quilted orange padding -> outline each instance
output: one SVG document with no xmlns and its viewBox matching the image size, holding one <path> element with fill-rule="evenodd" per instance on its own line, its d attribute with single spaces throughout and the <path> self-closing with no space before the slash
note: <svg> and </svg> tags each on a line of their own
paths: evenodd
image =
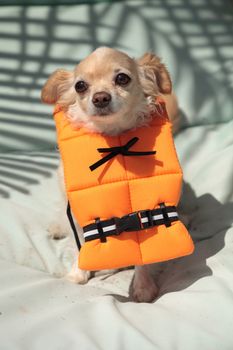
<svg viewBox="0 0 233 350">
<path fill-rule="evenodd" d="M 104 220 L 114 217 L 121 217 L 135 211 L 158 208 L 159 203 L 164 203 L 168 206 L 178 204 L 181 191 L 182 179 L 182 172 L 177 157 L 172 136 L 171 125 L 167 116 L 165 105 L 161 101 L 160 107 L 161 114 L 155 115 L 150 125 L 126 132 L 118 136 L 108 136 L 90 132 L 84 128 L 75 129 L 65 117 L 63 112 L 57 107 L 54 113 L 54 117 L 56 124 L 58 144 L 62 159 L 64 168 L 65 181 L 67 194 L 73 214 L 81 227 L 94 222 L 97 217 Z M 134 265 L 140 265 L 167 260 L 191 254 L 194 248 L 192 240 L 184 225 L 178 220 L 169 227 L 163 225 L 135 232 L 124 232 L 117 236 L 107 237 L 107 242 L 102 242 L 98 239 L 84 243 L 79 254 L 79 267 L 88 270 L 106 269 Z M 119 155 L 93 171 L 88 168 L 102 157 L 96 148 L 114 147 L 126 144 L 132 137 L 138 137 L 139 141 L 129 150 L 136 151 L 156 150 L 156 155 L 130 157 Z"/>
</svg>

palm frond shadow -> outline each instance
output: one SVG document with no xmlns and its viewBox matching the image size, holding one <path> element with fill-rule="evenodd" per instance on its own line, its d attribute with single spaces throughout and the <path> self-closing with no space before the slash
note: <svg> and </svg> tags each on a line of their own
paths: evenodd
<svg viewBox="0 0 233 350">
<path fill-rule="evenodd" d="M 229 202 L 224 204 L 220 203 L 212 194 L 207 193 L 198 197 L 190 184 L 185 182 L 183 186 L 183 193 L 181 202 L 179 206 L 179 213 L 182 218 L 182 214 L 189 215 L 191 219 L 188 226 L 189 232 L 195 244 L 195 250 L 192 255 L 165 262 L 152 264 L 150 269 L 155 281 L 159 288 L 159 295 L 155 301 L 167 294 L 184 290 L 203 278 L 213 275 L 213 271 L 207 262 L 209 258 L 214 256 L 222 250 L 225 246 L 225 237 L 228 229 L 232 227 L 233 219 L 232 215 L 233 209 L 233 202 Z M 113 297 L 121 303 L 133 302 L 133 276 L 128 290 L 129 296 L 127 297 L 112 293 L 106 294 Z"/>
<path fill-rule="evenodd" d="M 198 198 L 189 183 L 184 183 L 184 190 L 180 207 L 180 213 L 184 213 L 190 215 L 191 219 L 188 226 L 189 231 L 195 244 L 195 250 L 192 255 L 169 262 L 164 264 L 161 274 L 157 281 L 160 287 L 160 297 L 165 294 L 182 290 L 187 288 L 202 278 L 213 275 L 213 271 L 207 262 L 209 258 L 214 256 L 222 250 L 225 246 L 225 237 L 228 230 L 232 226 L 233 220 L 232 214 L 233 210 L 233 202 L 228 202 L 223 204 L 216 199 L 212 194 L 207 193 L 199 197 Z"/>
<path fill-rule="evenodd" d="M 55 143 L 54 128 L 51 116 L 51 109 L 41 105 L 40 98 L 40 91 L 44 82 L 53 71 L 60 67 L 71 69 L 79 62 L 81 58 L 99 46 L 108 46 L 121 49 L 131 54 L 141 55 L 146 50 L 153 51 L 163 56 L 165 63 L 164 49 L 168 48 L 174 57 L 172 65 L 169 69 L 173 71 L 174 85 L 179 87 L 184 79 L 183 66 L 188 67 L 192 72 L 192 103 L 196 110 L 195 122 L 206 123 L 201 111 L 205 109 L 206 101 L 212 101 L 214 113 L 211 117 L 211 122 L 220 122 L 225 120 L 229 117 L 222 110 L 221 95 L 217 87 L 219 83 L 223 85 L 222 91 L 231 102 L 233 74 L 230 63 L 232 56 L 229 50 L 233 37 L 232 16 L 232 5 L 227 1 L 217 4 L 209 0 L 205 0 L 201 3 L 182 1 L 178 2 L 168 2 L 144 0 L 136 2 L 126 2 L 91 4 L 84 6 L 48 6 L 41 8 L 22 6 L 16 9 L 10 8 L 0 14 L 0 20 L 4 25 L 4 30 L 0 29 L 0 39 L 2 43 L 0 50 L 1 67 L 0 72 L 0 120 L 1 124 L 0 137 L 0 152 L 11 152 L 17 150 L 27 151 L 39 149 L 53 150 Z M 2 164 L 0 176 L 2 183 L 8 183 L 10 171 L 9 166 L 6 172 Z M 131 35 L 135 28 L 135 22 L 143 35 L 136 38 Z M 208 62 L 213 62 L 216 67 L 214 75 L 208 68 Z M 6 186 L 3 185 L 2 193 L 6 196 Z M 24 182 L 19 175 L 18 179 L 22 186 Z M 186 126 L 191 118 L 188 114 Z"/>
<path fill-rule="evenodd" d="M 22 194 L 30 194 L 30 188 L 31 186 L 39 184 L 43 178 L 50 178 L 58 166 L 58 154 L 52 151 L 42 151 L 40 152 L 34 152 L 14 153 L 0 154 L 0 197 L 9 198 L 12 191 L 18 192 Z"/>
</svg>

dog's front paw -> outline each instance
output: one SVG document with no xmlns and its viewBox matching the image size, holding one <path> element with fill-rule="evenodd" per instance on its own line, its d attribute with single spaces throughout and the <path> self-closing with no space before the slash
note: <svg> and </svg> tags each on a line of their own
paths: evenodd
<svg viewBox="0 0 233 350">
<path fill-rule="evenodd" d="M 138 302 L 144 302 L 149 303 L 155 300 L 158 295 L 159 290 L 156 284 L 151 276 L 144 276 L 135 274 L 132 284 L 132 288 L 131 292 L 133 300 L 133 301 Z"/>
<path fill-rule="evenodd" d="M 82 270 L 78 268 L 77 263 L 75 263 L 72 267 L 71 271 L 66 275 L 66 279 L 74 283 L 79 284 L 86 284 L 90 278 L 91 273 L 88 271 Z"/>
</svg>

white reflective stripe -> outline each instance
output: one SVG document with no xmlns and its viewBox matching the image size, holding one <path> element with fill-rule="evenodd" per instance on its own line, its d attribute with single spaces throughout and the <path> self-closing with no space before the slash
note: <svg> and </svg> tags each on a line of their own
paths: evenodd
<svg viewBox="0 0 233 350">
<path fill-rule="evenodd" d="M 86 232 L 84 232 L 84 238 L 86 238 L 92 235 L 99 234 L 98 230 L 96 229 L 91 230 Z M 116 228 L 116 225 L 109 225 L 111 226 L 103 227 L 103 231 L 106 232 L 113 230 L 117 229 Z"/>
<path fill-rule="evenodd" d="M 163 219 L 163 215 L 162 214 L 158 214 L 158 215 L 153 216 L 153 220 L 158 220 Z"/>
<path fill-rule="evenodd" d="M 168 217 L 178 217 L 178 213 L 176 212 L 170 212 L 172 213 L 168 213 Z"/>
<path fill-rule="evenodd" d="M 92 230 L 89 231 L 83 233 L 85 234 L 83 234 L 84 238 L 97 234 L 98 234 L 98 230 L 96 229 Z"/>
<path fill-rule="evenodd" d="M 153 220 L 159 220 L 164 218 L 162 214 L 157 215 L 153 216 Z M 168 217 L 177 217 L 178 216 L 177 212 L 171 212 L 166 214 L 168 214 Z"/>
<path fill-rule="evenodd" d="M 153 218 L 154 221 L 159 220 L 164 218 L 162 214 L 157 214 L 159 215 L 154 215 Z M 168 213 L 168 217 L 176 217 L 178 216 L 177 212 L 170 212 L 172 213 Z M 149 221 L 147 217 L 145 217 L 140 220 L 142 221 L 140 222 L 145 223 Z"/>
<path fill-rule="evenodd" d="M 143 223 L 148 222 L 148 218 L 147 217 L 143 217 L 142 219 L 141 217 L 141 222 Z"/>
<path fill-rule="evenodd" d="M 112 226 L 103 227 L 103 231 L 106 232 L 113 230 L 117 229 L 116 228 L 116 225 L 110 225 Z"/>
<path fill-rule="evenodd" d="M 99 233 L 97 229 L 95 229 L 85 232 L 84 233 L 84 238 L 86 238 L 93 235 L 99 234 Z M 106 232 L 114 230 L 116 230 L 116 224 L 108 226 L 107 227 L 103 227 L 103 231 Z M 163 219 L 164 218 L 162 214 L 157 214 L 159 215 L 154 215 L 153 218 L 154 221 Z M 178 217 L 178 213 L 176 212 L 170 212 L 172 213 L 168 213 L 168 217 Z M 143 223 L 147 223 L 149 221 L 147 217 L 143 217 L 142 219 L 141 217 L 141 222 Z"/>
</svg>

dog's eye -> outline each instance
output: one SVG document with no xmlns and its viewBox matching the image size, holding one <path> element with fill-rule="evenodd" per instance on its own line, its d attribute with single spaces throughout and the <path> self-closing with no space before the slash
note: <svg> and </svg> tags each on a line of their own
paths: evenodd
<svg viewBox="0 0 233 350">
<path fill-rule="evenodd" d="M 79 81 L 75 84 L 75 88 L 76 92 L 80 93 L 85 92 L 88 88 L 88 86 L 86 82 L 84 81 Z"/>
<path fill-rule="evenodd" d="M 117 85 L 124 86 L 128 85 L 128 84 L 131 80 L 131 79 L 127 74 L 123 73 L 120 73 L 116 76 L 115 81 L 115 82 Z"/>
</svg>

